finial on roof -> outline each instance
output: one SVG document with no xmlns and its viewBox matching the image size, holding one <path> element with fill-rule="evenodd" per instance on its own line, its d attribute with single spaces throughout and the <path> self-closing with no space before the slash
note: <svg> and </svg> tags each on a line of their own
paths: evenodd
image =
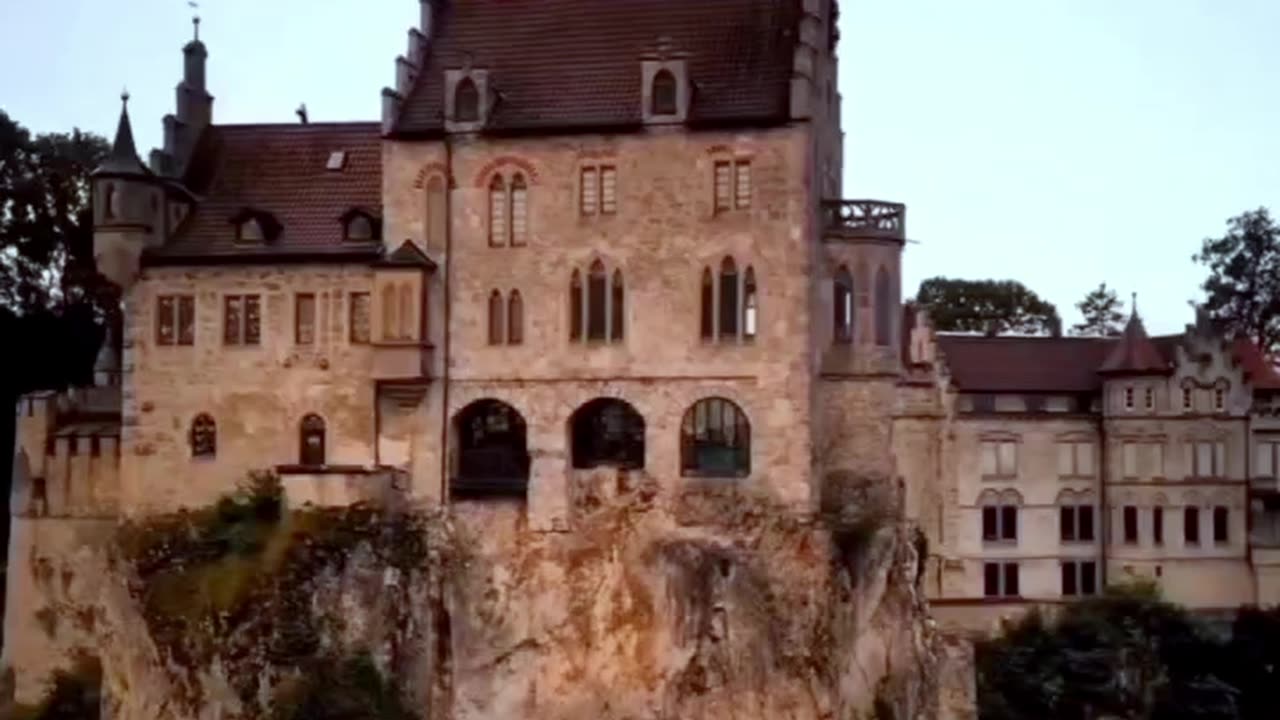
<svg viewBox="0 0 1280 720">
<path fill-rule="evenodd" d="M 1137 295 L 1136 291 L 1131 293 L 1131 314 L 1136 317 L 1138 313 L 1137 306 Z"/>
<path fill-rule="evenodd" d="M 121 97 L 122 104 L 123 104 L 127 110 L 127 104 L 130 98 L 130 94 L 126 87 L 122 90 Z"/>
<path fill-rule="evenodd" d="M 195 15 L 193 18 L 194 41 L 199 41 L 199 28 L 201 21 L 199 15 Z"/>
</svg>

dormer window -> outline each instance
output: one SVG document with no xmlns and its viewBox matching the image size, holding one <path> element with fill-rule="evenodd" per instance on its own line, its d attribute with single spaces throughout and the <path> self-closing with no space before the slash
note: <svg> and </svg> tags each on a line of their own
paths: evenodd
<svg viewBox="0 0 1280 720">
<path fill-rule="evenodd" d="M 652 82 L 651 95 L 652 106 L 650 111 L 654 115 L 673 115 L 678 112 L 677 93 L 678 84 L 675 77 L 668 69 L 662 69 L 655 74 Z"/>
<path fill-rule="evenodd" d="M 366 242 L 378 239 L 379 229 L 377 220 L 369 213 L 362 210 L 354 209 L 347 212 L 341 219 L 343 226 L 343 240 L 351 242 Z"/>
<path fill-rule="evenodd" d="M 455 90 L 454 113 L 454 121 L 466 123 L 479 121 L 479 108 L 480 102 L 479 93 L 475 83 L 471 78 L 467 77 L 458 82 Z"/>
<path fill-rule="evenodd" d="M 247 218 L 239 223 L 237 227 L 237 241 L 247 243 L 260 243 L 265 241 L 265 233 L 261 221 L 257 218 Z"/>
<path fill-rule="evenodd" d="M 281 227 L 271 214 L 264 211 L 249 209 L 244 209 L 230 220 L 235 226 L 235 239 L 237 243 L 250 244 L 261 244 L 273 241 L 279 234 Z"/>
</svg>

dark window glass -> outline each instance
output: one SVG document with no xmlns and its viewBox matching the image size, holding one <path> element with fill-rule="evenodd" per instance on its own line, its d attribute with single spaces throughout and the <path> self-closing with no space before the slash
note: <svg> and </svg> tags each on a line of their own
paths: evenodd
<svg viewBox="0 0 1280 720">
<path fill-rule="evenodd" d="M 175 325 L 175 296 L 158 296 L 157 301 L 156 341 L 157 345 L 175 345 L 176 330 Z"/>
<path fill-rule="evenodd" d="M 1091 561 L 1080 563 L 1080 584 L 1081 594 L 1086 595 L 1094 595 L 1097 591 L 1097 574 L 1096 563 Z"/>
<path fill-rule="evenodd" d="M 995 541 L 999 539 L 998 516 L 998 508 L 993 506 L 989 506 L 982 509 L 982 532 L 984 541 Z"/>
<path fill-rule="evenodd" d="M 521 296 L 518 290 L 513 290 L 509 296 L 507 317 L 508 325 L 508 330 L 507 339 L 509 344 L 521 344 L 523 340 L 523 304 Z"/>
<path fill-rule="evenodd" d="M 846 267 L 842 266 L 838 270 L 834 281 L 833 302 L 833 332 L 836 342 L 847 343 L 852 342 L 854 331 L 854 290 L 853 279 Z"/>
<path fill-rule="evenodd" d="M 651 114 L 658 115 L 671 115 L 677 113 L 677 81 L 673 74 L 666 70 L 660 70 L 653 76 L 651 91 Z"/>
<path fill-rule="evenodd" d="M 476 84 L 469 78 L 464 78 L 458 82 L 455 90 L 454 119 L 458 122 L 475 122 L 479 120 L 479 94 Z"/>
<path fill-rule="evenodd" d="M 744 274 L 743 287 L 743 314 L 741 322 L 743 337 L 749 341 L 754 339 L 757 333 L 758 316 L 759 312 L 757 286 L 753 267 L 748 266 Z"/>
<path fill-rule="evenodd" d="M 1158 545 L 1163 544 L 1163 508 L 1159 507 L 1154 507 L 1152 511 L 1153 542 Z"/>
<path fill-rule="evenodd" d="M 1218 506 L 1213 509 L 1213 531 L 1215 543 L 1224 544 L 1229 542 L 1229 512 L 1227 507 L 1222 506 Z"/>
<path fill-rule="evenodd" d="M 571 276 L 569 291 L 570 339 L 576 341 L 582 339 L 583 329 L 583 287 L 579 272 L 575 269 Z"/>
<path fill-rule="evenodd" d="M 575 412 L 571 419 L 573 467 L 583 469 L 606 466 L 634 469 L 643 468 L 645 458 L 645 426 L 643 418 L 631 405 L 621 400 L 609 398 L 600 398 L 586 403 Z"/>
<path fill-rule="evenodd" d="M 708 398 L 699 401 L 688 409 L 683 418 L 681 434 L 681 461 L 683 473 L 687 475 L 722 477 L 742 477 L 750 473 L 750 425 L 745 413 L 733 402 L 720 398 Z"/>
<path fill-rule="evenodd" d="M 224 343 L 228 345 L 242 345 L 243 304 L 243 296 L 227 296 L 224 300 Z"/>
<path fill-rule="evenodd" d="M 705 268 L 702 275 L 700 301 L 701 301 L 700 334 L 704 340 L 712 339 L 714 335 L 714 290 L 712 274 L 709 268 Z"/>
<path fill-rule="evenodd" d="M 719 294 L 719 318 L 720 322 L 719 335 L 721 339 L 731 339 L 736 338 L 738 331 L 739 308 L 738 303 L 738 275 L 735 263 L 731 258 L 725 258 L 721 264 Z"/>
<path fill-rule="evenodd" d="M 1024 397 L 1026 411 L 1028 412 L 1037 413 L 1045 411 L 1046 400 L 1043 396 L 1035 395 L 1029 395 Z"/>
<path fill-rule="evenodd" d="M 200 414 L 193 419 L 190 431 L 190 439 L 192 457 L 212 457 L 216 455 L 216 424 L 212 417 L 206 414 Z"/>
<path fill-rule="evenodd" d="M 996 597 L 1000 596 L 1000 589 L 1001 569 L 999 563 L 984 563 L 984 595 L 987 597 Z"/>
<path fill-rule="evenodd" d="M 1072 541 L 1076 540 L 1076 508 L 1073 506 L 1060 507 L 1060 541 Z"/>
<path fill-rule="evenodd" d="M 881 267 L 877 272 L 875 284 L 875 330 L 876 344 L 882 346 L 890 346 L 892 339 L 892 325 L 897 309 L 892 302 L 892 292 L 889 274 L 885 268 Z"/>
<path fill-rule="evenodd" d="M 1005 506 L 1001 508 L 1001 540 L 1016 540 L 1018 535 L 1017 515 L 1018 511 L 1017 506 Z"/>
<path fill-rule="evenodd" d="M 1003 595 L 1013 597 L 1020 595 L 1019 580 L 1019 566 L 1015 563 L 1005 563 L 1003 568 L 1004 580 Z"/>
<path fill-rule="evenodd" d="M 326 436 L 325 421 L 319 416 L 312 413 L 304 417 L 300 425 L 300 464 L 313 466 L 324 465 L 326 461 Z"/>
<path fill-rule="evenodd" d="M 1078 539 L 1082 541 L 1094 541 L 1094 506 L 1086 505 L 1077 506 L 1078 532 Z"/>
<path fill-rule="evenodd" d="M 194 344 L 195 334 L 195 296 L 183 295 L 178 297 L 178 344 L 189 346 Z"/>
<path fill-rule="evenodd" d="M 607 340 L 606 291 L 607 277 L 602 263 L 596 261 L 591 267 L 588 275 L 587 300 L 587 339 L 595 341 Z"/>
<path fill-rule="evenodd" d="M 504 342 L 504 302 L 500 292 L 495 289 L 490 293 L 488 308 L 489 321 L 488 326 L 488 341 L 490 345 L 498 345 Z"/>
<path fill-rule="evenodd" d="M 1138 542 L 1138 525 L 1137 508 L 1134 506 L 1125 506 L 1122 511 L 1123 519 L 1123 532 L 1124 542 L 1132 544 Z"/>
<path fill-rule="evenodd" d="M 458 454 L 451 489 L 456 494 L 481 495 L 496 495 L 513 494 L 523 496 L 528 484 L 530 461 L 527 445 L 527 433 L 525 421 L 515 409 L 505 403 L 495 400 L 480 400 L 469 405 L 456 416 L 454 427 L 457 437 Z"/>
<path fill-rule="evenodd" d="M 623 282 L 623 277 L 620 270 L 615 270 L 612 278 L 611 293 L 611 316 L 610 341 L 619 342 L 625 337 L 625 288 Z"/>
<path fill-rule="evenodd" d="M 978 394 L 973 396 L 972 401 L 973 412 L 995 412 L 995 396 L 990 394 Z"/>
<path fill-rule="evenodd" d="M 1064 596 L 1075 596 L 1077 592 L 1076 562 L 1064 562 L 1061 567 L 1061 594 Z"/>
<path fill-rule="evenodd" d="M 258 295 L 249 295 L 244 297 L 244 328 L 243 332 L 244 344 L 249 345 L 257 345 L 260 341 L 260 304 Z"/>
<path fill-rule="evenodd" d="M 1184 510 L 1184 540 L 1186 544 L 1199 544 L 1200 533 L 1199 532 L 1199 513 L 1198 508 L 1192 507 L 1186 507 Z"/>
</svg>

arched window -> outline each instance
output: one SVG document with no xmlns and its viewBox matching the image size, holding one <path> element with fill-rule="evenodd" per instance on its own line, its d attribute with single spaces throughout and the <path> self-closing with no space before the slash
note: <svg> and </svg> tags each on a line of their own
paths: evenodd
<svg viewBox="0 0 1280 720">
<path fill-rule="evenodd" d="M 744 477 L 750 473 L 750 425 L 745 413 L 734 403 L 724 398 L 707 398 L 698 401 L 685 412 L 681 429 L 681 467 L 683 475 L 718 477 Z"/>
<path fill-rule="evenodd" d="M 429 179 L 426 190 L 427 196 L 427 226 L 428 234 L 427 241 L 430 246 L 437 247 L 444 242 L 447 220 L 446 197 L 444 180 L 437 174 Z"/>
<path fill-rule="evenodd" d="M 489 238 L 490 245 L 496 247 L 505 245 L 507 237 L 507 203 L 506 186 L 501 175 L 496 175 L 492 178 L 489 188 L 490 229 Z"/>
<path fill-rule="evenodd" d="M 586 469 L 604 466 L 636 469 L 644 467 L 645 445 L 645 424 L 641 415 L 628 402 L 610 398 L 598 398 L 583 405 L 571 416 L 572 463 L 575 468 Z"/>
<path fill-rule="evenodd" d="M 510 225 L 511 231 L 510 246 L 524 246 L 527 241 L 527 187 L 523 174 L 517 173 L 512 179 L 510 186 Z"/>
<path fill-rule="evenodd" d="M 216 453 L 216 423 L 210 415 L 201 413 L 193 419 L 190 430 L 190 442 L 192 457 L 214 457 Z"/>
<path fill-rule="evenodd" d="M 738 293 L 738 275 L 735 262 L 729 257 L 725 257 L 721 263 L 720 274 L 719 301 L 719 336 L 723 339 L 735 339 L 739 330 L 738 323 L 739 316 Z"/>
<path fill-rule="evenodd" d="M 609 335 L 611 341 L 619 342 L 624 338 L 625 324 L 625 290 L 621 270 L 615 270 L 612 277 L 611 294 L 611 325 Z"/>
<path fill-rule="evenodd" d="M 838 268 L 833 285 L 833 337 L 836 342 L 846 343 L 852 342 L 854 335 L 854 321 L 855 313 L 853 280 L 847 268 L 843 265 Z"/>
<path fill-rule="evenodd" d="M 700 334 L 704 340 L 714 339 L 714 290 L 712 274 L 710 268 L 704 268 L 702 275 L 700 296 L 701 300 Z"/>
<path fill-rule="evenodd" d="M 753 268 L 749 265 L 744 275 L 743 288 L 743 316 L 742 327 L 744 340 L 752 340 L 756 337 L 758 320 L 758 303 L 756 282 Z"/>
<path fill-rule="evenodd" d="M 875 333 L 876 345 L 887 346 L 892 343 L 892 322 L 894 315 L 894 308 L 892 304 L 891 287 L 888 271 L 882 266 L 877 272 L 875 284 Z"/>
<path fill-rule="evenodd" d="M 677 94 L 677 82 L 675 76 L 669 71 L 664 69 L 657 72 L 652 78 L 651 93 L 651 115 L 672 115 L 678 113 Z"/>
<path fill-rule="evenodd" d="M 607 277 L 603 263 L 596 259 L 589 268 L 587 286 L 587 340 L 603 341 L 607 339 L 606 290 Z"/>
<path fill-rule="evenodd" d="M 315 414 L 308 414 L 302 420 L 300 426 L 300 464 L 308 466 L 317 466 L 326 464 L 326 431 L 324 419 Z"/>
<path fill-rule="evenodd" d="M 488 340 L 490 345 L 499 345 L 504 343 L 504 302 L 501 293 L 496 289 L 491 292 L 489 299 L 489 323 Z"/>
<path fill-rule="evenodd" d="M 498 400 L 486 399 L 474 402 L 464 408 L 455 416 L 453 428 L 457 439 L 457 453 L 451 487 L 454 494 L 471 495 L 524 495 L 529 480 L 530 458 L 528 453 L 526 424 L 522 416 L 511 406 Z"/>
<path fill-rule="evenodd" d="M 572 273 L 569 291 L 570 338 L 573 342 L 581 339 L 583 334 L 583 288 L 580 272 L 576 268 Z"/>
<path fill-rule="evenodd" d="M 351 216 L 347 222 L 346 229 L 346 240 L 351 241 L 368 241 L 374 239 L 374 233 L 373 222 L 368 216 L 358 213 Z"/>
<path fill-rule="evenodd" d="M 118 215 L 117 198 L 116 188 L 112 182 L 105 186 L 103 204 L 103 215 L 104 219 L 109 220 L 113 219 Z"/>
<path fill-rule="evenodd" d="M 382 332 L 383 340 L 395 339 L 399 330 L 398 311 L 398 303 L 394 285 L 388 284 L 383 287 L 381 294 L 382 314 Z"/>
<path fill-rule="evenodd" d="M 416 333 L 413 326 L 415 318 L 413 290 L 409 283 L 402 283 L 399 288 L 399 338 L 406 340 L 415 339 Z"/>
<path fill-rule="evenodd" d="M 454 112 L 454 121 L 459 122 L 477 122 L 479 118 L 479 94 L 476 84 L 469 78 L 463 78 L 458 83 L 455 89 Z"/>
<path fill-rule="evenodd" d="M 264 242 L 265 238 L 265 233 L 261 222 L 256 218 L 248 218 L 239 223 L 237 239 L 242 242 L 250 242 L 257 243 Z"/>
<path fill-rule="evenodd" d="M 507 318 L 508 326 L 507 339 L 508 343 L 514 345 L 521 344 L 523 337 L 523 304 L 521 296 L 518 290 L 512 290 L 508 299 Z"/>
</svg>

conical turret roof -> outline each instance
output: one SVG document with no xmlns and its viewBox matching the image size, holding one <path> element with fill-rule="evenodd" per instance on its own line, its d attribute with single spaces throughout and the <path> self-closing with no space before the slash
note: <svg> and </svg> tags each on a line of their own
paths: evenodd
<svg viewBox="0 0 1280 720">
<path fill-rule="evenodd" d="M 126 92 L 122 97 L 122 108 L 114 141 L 110 153 L 100 166 L 94 171 L 93 175 L 132 175 L 149 176 L 150 172 L 138 156 L 127 108 L 129 96 Z"/>
<path fill-rule="evenodd" d="M 1134 374 L 1163 373 L 1168 371 L 1168 365 L 1149 337 L 1138 314 L 1134 310 L 1119 341 L 1099 368 L 1099 372 L 1105 374 Z"/>
</svg>

